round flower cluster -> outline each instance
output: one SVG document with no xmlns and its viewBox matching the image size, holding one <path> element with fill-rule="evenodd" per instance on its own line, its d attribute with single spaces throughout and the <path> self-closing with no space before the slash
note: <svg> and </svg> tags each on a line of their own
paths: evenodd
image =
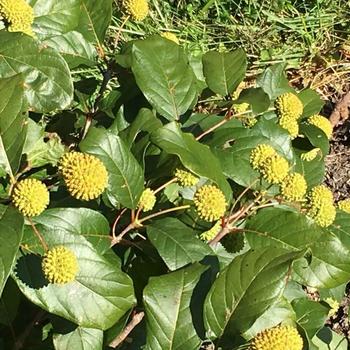
<svg viewBox="0 0 350 350">
<path fill-rule="evenodd" d="M 350 213 L 350 199 L 346 199 L 338 202 L 338 207 L 339 209 L 348 213 Z"/>
<path fill-rule="evenodd" d="M 287 160 L 281 156 L 277 154 L 275 155 L 270 157 L 266 159 L 260 170 L 261 174 L 262 174 L 266 181 L 272 184 L 278 184 L 282 182 L 288 174 L 289 170 L 289 164 Z"/>
<path fill-rule="evenodd" d="M 138 204 L 138 207 L 142 209 L 142 211 L 146 212 L 152 210 L 156 202 L 156 197 L 154 193 L 150 188 L 147 188 L 143 191 Z"/>
<path fill-rule="evenodd" d="M 218 234 L 221 229 L 221 224 L 220 220 L 216 222 L 214 226 L 207 231 L 203 232 L 200 236 L 201 239 L 205 241 L 210 241 Z"/>
<path fill-rule="evenodd" d="M 215 221 L 221 218 L 225 213 L 227 205 L 226 200 L 224 195 L 220 189 L 213 185 L 204 185 L 197 190 L 194 196 L 194 203 L 198 214 L 200 218 L 209 222 Z"/>
<path fill-rule="evenodd" d="M 320 185 L 313 188 L 308 195 L 308 209 L 307 213 L 316 223 L 322 227 L 327 227 L 331 225 L 335 219 L 336 215 L 336 209 L 333 202 L 333 196 L 331 191 L 324 185 Z"/>
<path fill-rule="evenodd" d="M 333 127 L 329 120 L 326 118 L 320 115 L 314 115 L 307 119 L 309 124 L 313 125 L 322 130 L 326 135 L 328 139 L 331 139 L 333 131 Z"/>
<path fill-rule="evenodd" d="M 277 153 L 274 148 L 269 145 L 264 144 L 260 144 L 252 150 L 250 157 L 250 162 L 253 168 L 253 169 L 258 170 L 262 167 L 264 163 L 268 158 L 277 154 Z"/>
<path fill-rule="evenodd" d="M 185 187 L 189 187 L 193 186 L 197 184 L 199 180 L 196 176 L 189 172 L 188 171 L 177 168 L 175 171 L 174 175 L 181 186 Z"/>
<path fill-rule="evenodd" d="M 265 144 L 261 144 L 254 148 L 251 153 L 250 158 L 250 162 L 253 168 L 254 169 L 259 170 L 262 175 L 266 181 L 272 184 L 277 184 L 281 183 L 288 174 L 289 170 L 289 164 L 287 160 L 281 156 L 270 146 Z"/>
<path fill-rule="evenodd" d="M 178 39 L 176 35 L 174 33 L 170 32 L 165 32 L 161 33 L 161 35 L 162 37 L 171 41 L 179 45 L 180 44 Z"/>
<path fill-rule="evenodd" d="M 313 160 L 320 154 L 322 154 L 322 152 L 320 148 L 314 148 L 308 152 L 302 153 L 300 157 L 301 159 L 301 160 L 309 162 Z"/>
<path fill-rule="evenodd" d="M 41 214 L 45 210 L 49 203 L 49 192 L 46 187 L 41 181 L 34 179 L 25 179 L 20 181 L 15 185 L 12 196 L 12 201 L 13 203 L 23 215 L 30 217 L 36 216 Z"/>
<path fill-rule="evenodd" d="M 298 173 L 292 173 L 288 175 L 287 175 L 285 179 L 282 181 L 281 186 L 281 193 L 284 199 L 288 201 L 300 201 L 304 199 L 307 189 L 307 184 L 305 179 L 304 176 Z"/>
<path fill-rule="evenodd" d="M 303 342 L 302 338 L 298 332 L 296 328 L 289 326 L 278 326 L 265 330 L 256 335 L 250 343 L 249 350 L 303 350 Z"/>
<path fill-rule="evenodd" d="M 127 13 L 136 21 L 140 21 L 144 20 L 147 16 L 149 12 L 148 0 L 125 0 L 123 3 L 124 8 L 125 8 Z"/>
<path fill-rule="evenodd" d="M 43 273 L 46 278 L 50 283 L 59 284 L 65 284 L 74 281 L 78 271 L 78 264 L 77 259 L 75 255 L 71 250 L 64 246 L 57 246 L 47 251 L 43 258 L 42 263 L 42 269 Z"/>
<path fill-rule="evenodd" d="M 96 157 L 85 153 L 75 152 L 68 152 L 59 160 L 59 169 L 62 175 L 68 190 L 72 196 L 78 199 L 86 200 L 86 201 L 94 199 L 101 195 L 107 187 L 108 179 L 108 173 L 103 163 Z"/>
<path fill-rule="evenodd" d="M 11 32 L 22 32 L 30 36 L 35 36 L 32 30 L 32 26 L 34 19 L 34 15 L 33 8 L 24 0 L 0 0 L 0 14 L 9 24 L 8 30 Z"/>
<path fill-rule="evenodd" d="M 276 99 L 275 104 L 276 111 L 279 118 L 279 125 L 283 128 L 288 131 L 292 139 L 296 138 L 298 136 L 299 130 L 298 120 L 301 116 L 303 112 L 303 104 L 297 95 L 290 92 L 283 94 Z"/>
</svg>

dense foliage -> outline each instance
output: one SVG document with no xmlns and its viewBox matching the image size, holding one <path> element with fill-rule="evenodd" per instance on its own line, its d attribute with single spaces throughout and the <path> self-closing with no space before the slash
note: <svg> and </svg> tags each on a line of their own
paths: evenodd
<svg viewBox="0 0 350 350">
<path fill-rule="evenodd" d="M 253 83 L 245 79 L 247 60 L 243 50 L 225 53 L 212 51 L 199 56 L 186 51 L 172 34 L 151 36 L 121 44 L 119 32 L 107 50 L 104 42 L 112 14 L 112 0 L 16 0 L 11 2 L 0 0 L 3 28 L 0 32 L 0 159 L 1 183 L 0 200 L 0 348 L 97 350 L 111 347 L 123 349 L 236 349 L 244 347 L 257 350 L 304 349 L 347 349 L 344 339 L 324 326 L 326 319 L 336 312 L 350 276 L 350 202 L 334 203 L 331 191 L 322 185 L 332 129 L 329 121 L 320 114 L 323 104 L 317 93 L 309 89 L 294 91 L 286 79 L 283 64 L 271 66 Z M 147 1 L 128 0 L 121 6 L 125 21 L 142 20 L 148 13 Z M 100 80 L 86 72 L 101 72 Z"/>
</svg>

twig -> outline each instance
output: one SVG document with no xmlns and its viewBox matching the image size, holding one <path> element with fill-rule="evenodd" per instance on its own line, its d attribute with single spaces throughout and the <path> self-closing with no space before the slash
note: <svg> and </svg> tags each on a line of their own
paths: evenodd
<svg viewBox="0 0 350 350">
<path fill-rule="evenodd" d="M 170 180 L 158 188 L 153 191 L 154 193 L 155 194 L 159 192 L 163 189 L 167 187 L 169 185 L 177 181 L 177 178 L 174 178 Z"/>
<path fill-rule="evenodd" d="M 341 122 L 344 121 L 349 118 L 349 113 L 348 109 L 350 106 L 350 91 L 348 91 L 344 96 L 336 105 L 329 119 L 334 128 L 336 126 Z"/>
<path fill-rule="evenodd" d="M 113 224 L 112 229 L 112 234 L 113 240 L 116 236 L 115 235 L 115 232 L 117 224 L 122 216 L 125 212 L 127 209 L 128 208 L 124 208 L 119 214 L 116 218 Z"/>
<path fill-rule="evenodd" d="M 127 337 L 136 326 L 141 322 L 144 317 L 144 312 L 139 312 L 134 315 L 129 323 L 125 328 L 109 345 L 109 347 L 115 348 L 121 344 Z"/>
<path fill-rule="evenodd" d="M 48 251 L 48 246 L 45 240 L 41 234 L 36 227 L 31 218 L 27 218 L 30 223 L 31 226 L 34 232 L 38 238 L 41 244 L 45 251 L 45 252 Z"/>
</svg>

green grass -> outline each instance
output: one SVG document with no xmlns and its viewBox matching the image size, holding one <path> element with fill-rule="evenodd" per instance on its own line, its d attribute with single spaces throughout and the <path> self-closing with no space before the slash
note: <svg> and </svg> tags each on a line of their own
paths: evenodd
<svg viewBox="0 0 350 350">
<path fill-rule="evenodd" d="M 319 73 L 319 65 L 329 73 L 336 74 L 339 70 L 341 76 L 345 77 L 350 71 L 350 67 L 342 57 L 340 47 L 350 39 L 350 2 L 343 0 L 225 0 L 197 0 L 193 1 L 175 0 L 171 1 L 149 0 L 151 11 L 150 16 L 142 23 L 129 22 L 122 30 L 122 37 L 126 40 L 164 31 L 173 31 L 179 38 L 182 45 L 192 52 L 204 52 L 210 49 L 226 51 L 241 47 L 246 51 L 250 60 L 251 75 L 257 74 L 268 65 L 279 62 L 286 62 L 289 68 L 304 68 L 302 73 L 305 77 Z M 122 20 L 120 12 L 116 8 L 111 35 L 119 30 Z"/>
</svg>

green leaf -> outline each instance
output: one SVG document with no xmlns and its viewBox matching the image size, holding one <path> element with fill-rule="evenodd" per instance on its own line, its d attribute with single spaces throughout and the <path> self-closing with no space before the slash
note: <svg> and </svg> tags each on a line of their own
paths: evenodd
<svg viewBox="0 0 350 350">
<path fill-rule="evenodd" d="M 198 282 L 201 275 L 207 268 L 197 263 L 187 268 L 162 276 L 150 278 L 150 282 L 145 288 L 143 297 L 146 313 L 147 337 L 146 350 L 170 350 L 175 349 L 182 350 L 198 350 L 202 340 L 199 338 L 193 325 L 192 317 L 190 307 L 191 298 L 195 287 Z"/>
<path fill-rule="evenodd" d="M 131 279 L 114 264 L 100 255 L 93 246 L 82 234 L 70 233 L 55 226 L 45 227 L 37 224 L 37 228 L 50 248 L 61 244 L 73 251 L 77 258 L 79 269 L 74 281 L 64 285 L 51 284 L 47 282 L 41 271 L 41 257 L 33 254 L 25 255 L 21 252 L 18 256 L 16 268 L 12 275 L 24 295 L 33 303 L 45 310 L 73 322 L 82 327 L 93 328 L 105 330 L 114 325 L 135 303 L 135 298 L 133 292 L 133 285 Z M 33 253 L 41 253 L 41 248 L 31 247 Z"/>
<path fill-rule="evenodd" d="M 104 129 L 91 128 L 86 138 L 80 144 L 80 149 L 84 152 L 94 155 L 102 161 L 106 167 L 109 175 L 107 194 L 110 201 L 116 205 L 120 203 L 125 207 L 133 209 L 137 207 L 138 202 L 143 190 L 143 170 L 128 148 L 124 141 L 118 136 Z"/>
<path fill-rule="evenodd" d="M 24 220 L 22 215 L 15 209 L 9 206 L 5 206 L 1 205 L 0 208 L 0 297 L 4 287 L 12 269 L 14 264 L 19 247 L 22 239 L 23 231 Z"/>
<path fill-rule="evenodd" d="M 307 218 L 304 214 L 280 208 L 270 208 L 261 211 L 255 216 L 247 222 L 246 231 L 246 237 L 251 247 L 256 249 L 260 249 L 264 247 L 270 247 L 284 248 L 290 251 L 301 251 L 307 249 L 311 252 L 306 257 L 295 261 L 293 267 L 295 275 L 294 278 L 306 285 L 317 288 L 333 288 L 349 280 L 350 276 L 350 254 L 348 246 L 341 241 L 336 235 L 334 226 L 329 230 L 323 229 L 313 223 L 311 219 Z"/>
<path fill-rule="evenodd" d="M 78 26 L 81 13 L 79 0 L 64 0 L 60 1 L 52 0 L 30 0 L 29 4 L 33 7 L 35 16 L 33 28 L 36 35 L 42 40 L 65 33 L 72 31 Z"/>
<path fill-rule="evenodd" d="M 304 134 L 315 148 L 320 148 L 324 156 L 328 155 L 329 151 L 329 141 L 327 137 L 323 131 L 319 128 L 313 125 L 301 124 L 300 127 L 300 133 Z"/>
<path fill-rule="evenodd" d="M 86 328 L 82 327 L 78 327 L 73 331 L 66 334 L 53 334 L 53 341 L 55 350 L 65 350 L 69 349 L 80 350 L 102 350 L 103 346 L 103 331 L 98 329 Z"/>
<path fill-rule="evenodd" d="M 225 177 L 223 176 L 221 167 L 219 161 L 214 155 L 209 147 L 195 140 L 192 134 L 188 133 L 183 133 L 178 125 L 174 122 L 172 122 L 152 133 L 151 138 L 152 142 L 165 151 L 170 154 L 173 154 L 178 156 L 184 166 L 196 174 L 208 178 L 217 184 L 224 192 L 229 201 L 231 198 L 231 189 Z"/>
<path fill-rule="evenodd" d="M 274 304 L 263 313 L 254 323 L 251 328 L 244 333 L 244 338 L 248 339 L 248 340 L 252 338 L 262 331 L 273 327 L 283 322 L 296 322 L 296 317 L 295 313 L 290 303 L 286 299 L 282 297 Z"/>
<path fill-rule="evenodd" d="M 328 327 L 323 327 L 318 333 L 312 340 L 312 344 L 315 346 L 311 349 L 313 350 L 316 347 L 317 350 L 347 350 L 348 348 L 348 341 L 345 337 L 340 335 L 333 331 Z"/>
<path fill-rule="evenodd" d="M 111 20 L 112 16 L 112 0 L 102 0 L 98 1 L 92 0 L 79 0 L 80 10 L 80 20 L 77 28 L 75 29 L 78 31 L 90 42 L 95 44 L 101 48 L 105 37 L 106 32 Z"/>
<path fill-rule="evenodd" d="M 24 92 L 29 104 L 31 110 L 38 112 L 49 112 L 58 109 L 64 109 L 69 106 L 72 101 L 73 95 L 73 86 L 68 65 L 60 55 L 54 50 L 50 48 L 41 47 L 39 42 L 28 36 L 17 33 L 12 33 L 4 31 L 0 31 L 0 40 L 1 44 L 0 51 L 0 78 L 5 78 L 12 77 L 18 73 L 22 73 L 24 80 Z"/>
<path fill-rule="evenodd" d="M 50 38 L 45 41 L 46 44 L 52 48 L 56 49 L 63 57 L 66 61 L 71 69 L 77 67 L 81 65 L 91 66 L 96 64 L 96 60 L 97 54 L 95 47 L 84 38 L 82 34 L 76 31 L 73 31 L 68 33 Z"/>
<path fill-rule="evenodd" d="M 178 45 L 166 39 L 157 36 L 153 36 L 145 40 L 138 40 L 133 43 L 132 52 L 132 70 L 135 76 L 136 83 L 152 106 L 156 109 L 159 114 L 170 120 L 178 120 L 180 116 L 186 112 L 195 102 L 198 94 L 197 81 L 184 50 Z"/>
<path fill-rule="evenodd" d="M 24 98 L 23 79 L 21 74 L 5 79 L 0 79 L 0 166 L 9 174 L 13 176 L 17 171 L 18 169 L 26 136 L 27 128 L 25 124 L 27 117 L 25 112 L 26 110 L 26 103 Z"/>
<path fill-rule="evenodd" d="M 203 69 L 206 80 L 208 86 L 213 92 L 222 96 L 226 96 L 231 94 L 235 91 L 239 84 L 244 78 L 247 66 L 247 58 L 245 53 L 242 49 L 238 49 L 233 52 L 223 53 L 211 51 L 203 55 Z"/>
<path fill-rule="evenodd" d="M 262 314 L 271 307 L 282 294 L 285 286 L 285 279 L 289 272 L 293 260 L 297 255 L 294 253 L 286 253 L 285 250 L 267 248 L 248 252 L 235 258 L 229 266 L 220 273 L 211 288 L 207 296 L 204 307 L 204 320 L 207 334 L 210 338 L 233 337 L 237 335 L 237 331 L 243 332 L 247 331 Z"/>
<path fill-rule="evenodd" d="M 10 326 L 15 319 L 18 313 L 18 309 L 20 304 L 21 298 L 21 294 L 16 284 L 12 279 L 8 279 L 6 285 L 0 298 L 0 325 Z"/>
<path fill-rule="evenodd" d="M 242 91 L 238 99 L 235 103 L 247 103 L 251 106 L 253 113 L 258 114 L 262 113 L 268 110 L 268 109 L 270 105 L 270 100 L 268 94 L 261 88 L 250 88 Z"/>
<path fill-rule="evenodd" d="M 324 104 L 324 103 L 319 94 L 315 91 L 311 89 L 305 89 L 298 94 L 298 96 L 303 103 L 304 107 L 303 112 L 303 118 L 306 118 L 319 113 L 322 108 Z"/>
<path fill-rule="evenodd" d="M 154 114 L 152 111 L 146 108 L 142 108 L 137 115 L 135 119 L 131 124 L 125 131 L 127 143 L 130 147 L 134 141 L 139 133 L 143 131 L 150 133 L 162 127 L 162 124 L 158 118 Z"/>
<path fill-rule="evenodd" d="M 262 75 L 258 78 L 257 83 L 258 87 L 261 87 L 269 96 L 271 100 L 275 100 L 279 96 L 284 93 L 294 91 L 289 85 L 289 83 L 285 75 L 285 63 L 281 63 L 272 66 L 266 69 Z"/>
<path fill-rule="evenodd" d="M 38 225 L 40 230 L 49 230 L 52 228 L 57 228 L 61 231 L 76 235 L 83 235 L 94 247 L 94 248 L 98 253 L 103 254 L 110 248 L 110 236 L 109 238 L 110 227 L 106 218 L 98 212 L 85 208 L 53 208 L 45 211 L 39 216 L 34 219 L 35 223 Z M 26 231 L 31 230 L 31 229 L 28 225 Z"/>
<path fill-rule="evenodd" d="M 298 326 L 302 328 L 306 335 L 308 342 L 310 343 L 312 339 L 316 334 L 324 325 L 328 315 L 329 309 L 328 307 L 324 306 L 318 302 L 313 301 L 306 298 L 300 298 L 302 299 L 297 299 L 292 302 L 292 306 L 296 314 Z"/>
<path fill-rule="evenodd" d="M 176 270 L 190 263 L 193 263 L 202 260 L 205 256 L 213 253 L 207 244 L 206 244 L 196 237 L 192 229 L 191 229 L 180 221 L 174 218 L 166 218 L 154 222 L 147 226 L 147 231 L 148 237 L 153 245 L 156 247 L 159 253 L 171 271 Z"/>
</svg>

